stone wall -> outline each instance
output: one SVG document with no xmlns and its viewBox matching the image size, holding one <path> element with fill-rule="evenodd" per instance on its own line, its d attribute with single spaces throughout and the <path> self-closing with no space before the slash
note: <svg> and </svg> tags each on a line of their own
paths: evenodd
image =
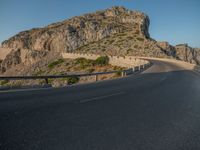
<svg viewBox="0 0 200 150">
<path fill-rule="evenodd" d="M 128 56 L 123 57 L 115 56 L 108 56 L 109 58 L 109 64 L 114 65 L 112 66 L 117 66 L 131 68 L 136 66 L 143 65 L 148 63 L 148 61 L 142 59 L 136 58 L 138 57 Z M 99 55 L 89 54 L 73 53 L 62 53 L 62 57 L 66 59 L 70 59 L 83 58 L 95 60 L 96 59 L 101 56 Z"/>
</svg>

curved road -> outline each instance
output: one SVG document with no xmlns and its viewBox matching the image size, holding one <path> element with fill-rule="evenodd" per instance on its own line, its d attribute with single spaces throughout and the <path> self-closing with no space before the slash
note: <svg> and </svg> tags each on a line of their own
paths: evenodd
<svg viewBox="0 0 200 150">
<path fill-rule="evenodd" d="M 97 82 L 97 83 L 74 86 L 65 88 L 6 92 L 0 92 L 0 149 L 3 150 L 196 150 L 200 149 L 200 77 L 197 73 L 187 70 L 172 62 L 154 61 L 154 65 L 143 73 L 115 80 Z"/>
</svg>

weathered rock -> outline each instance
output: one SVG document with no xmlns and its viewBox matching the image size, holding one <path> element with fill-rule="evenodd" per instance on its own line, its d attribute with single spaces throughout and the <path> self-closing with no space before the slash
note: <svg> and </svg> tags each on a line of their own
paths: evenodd
<svg viewBox="0 0 200 150">
<path fill-rule="evenodd" d="M 175 58 L 176 58 L 176 49 L 171 45 L 167 42 L 157 42 L 157 46 L 158 44 L 159 48 L 161 48 L 161 49 L 167 56 L 171 56 Z"/>
<path fill-rule="evenodd" d="M 183 60 L 191 63 L 198 64 L 199 66 L 200 62 L 200 50 L 198 49 L 193 48 L 189 46 L 187 45 L 189 44 L 180 44 L 175 46 L 177 57 L 181 60 Z"/>
<path fill-rule="evenodd" d="M 6 69 L 10 68 L 16 65 L 21 63 L 22 62 L 21 60 L 20 53 L 21 55 L 20 49 L 19 49 L 15 51 L 13 50 L 11 51 L 1 63 L 0 70 L 2 73 L 6 71 Z"/>
<path fill-rule="evenodd" d="M 87 14 L 79 17 L 75 17 L 69 20 L 66 20 L 62 22 L 52 24 L 48 26 L 43 28 L 39 28 L 21 32 L 15 36 L 10 38 L 10 39 L 3 42 L 2 45 L 3 47 L 28 49 L 41 50 L 47 50 L 63 52 L 64 51 L 72 51 L 77 48 L 91 42 L 96 41 L 115 33 L 123 32 L 127 30 L 133 30 L 137 31 L 141 34 L 145 35 L 145 37 L 149 37 L 148 27 L 149 25 L 149 18 L 145 14 L 138 12 L 134 11 L 130 11 L 122 7 L 114 7 L 104 11 L 100 11 L 93 14 Z"/>
<path fill-rule="evenodd" d="M 0 60 L 6 59 L 4 58 L 13 50 L 9 48 L 4 48 L 0 47 Z"/>
<path fill-rule="evenodd" d="M 27 49 L 16 49 L 18 50 L 13 50 L 5 57 L 0 64 L 0 70 L 2 73 L 6 71 L 7 70 L 8 70 L 13 67 L 13 68 L 17 65 L 22 64 L 26 66 L 30 66 L 36 63 L 37 62 L 43 60 L 41 59 L 47 55 L 47 52 L 45 51 L 38 51 Z"/>
</svg>

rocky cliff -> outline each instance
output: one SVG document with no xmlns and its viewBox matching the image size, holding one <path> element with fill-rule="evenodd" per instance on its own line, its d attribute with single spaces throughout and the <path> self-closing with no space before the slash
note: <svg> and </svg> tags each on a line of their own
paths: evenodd
<svg viewBox="0 0 200 150">
<path fill-rule="evenodd" d="M 130 11 L 122 7 L 113 7 L 113 8 L 91 14 L 87 14 L 79 17 L 75 17 L 71 19 L 49 25 L 43 28 L 39 28 L 21 32 L 15 36 L 11 37 L 10 39 L 3 42 L 2 45 L 3 47 L 8 48 L 7 47 L 16 49 L 17 48 L 29 49 L 40 50 L 50 50 L 62 52 L 65 51 L 72 51 L 80 46 L 85 45 L 91 42 L 97 41 L 110 35 L 115 33 L 119 33 L 131 30 L 133 30 L 139 34 L 149 37 L 148 29 L 149 25 L 149 18 L 145 14 L 138 12 L 134 11 Z"/>
<path fill-rule="evenodd" d="M 175 46 L 176 52 L 177 57 L 181 60 L 189 62 L 195 64 L 200 65 L 200 49 L 196 48 L 191 48 L 193 47 L 188 46 L 188 44 L 180 44 Z"/>
<path fill-rule="evenodd" d="M 172 46 L 165 42 L 158 42 L 150 38 L 149 31 L 148 31 L 150 22 L 149 17 L 143 13 L 136 11 L 127 10 L 125 7 L 113 7 L 112 8 L 81 16 L 72 18 L 64 21 L 52 24 L 42 28 L 36 28 L 26 31 L 21 32 L 2 43 L 2 47 L 5 49 L 10 49 L 11 51 L 4 59 L 0 61 L 0 71 L 5 74 L 11 70 L 10 74 L 14 74 L 18 73 L 20 69 L 17 71 L 13 72 L 13 68 L 30 68 L 30 67 L 34 69 L 35 65 L 47 64 L 50 58 L 54 59 L 60 56 L 61 52 L 69 52 L 76 51 L 86 53 L 117 55 L 125 55 L 161 57 L 171 57 L 199 64 L 199 50 L 193 49 L 188 46 L 186 51 L 178 46 Z M 1 55 L 1 48 L 0 53 Z"/>
</svg>

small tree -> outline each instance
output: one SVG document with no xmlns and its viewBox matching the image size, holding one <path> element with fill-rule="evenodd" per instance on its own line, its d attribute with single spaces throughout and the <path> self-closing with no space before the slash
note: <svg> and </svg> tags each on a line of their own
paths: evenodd
<svg viewBox="0 0 200 150">
<path fill-rule="evenodd" d="M 108 65 L 109 61 L 109 57 L 107 56 L 100 56 L 102 57 L 98 57 L 95 61 L 95 64 L 101 66 L 103 66 Z"/>
</svg>

